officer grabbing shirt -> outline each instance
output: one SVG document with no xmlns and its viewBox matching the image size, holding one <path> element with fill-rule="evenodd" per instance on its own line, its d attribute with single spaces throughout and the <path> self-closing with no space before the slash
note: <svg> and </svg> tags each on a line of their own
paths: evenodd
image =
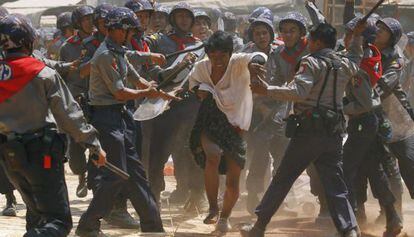
<svg viewBox="0 0 414 237">
<path fill-rule="evenodd" d="M 139 23 L 137 18 L 131 10 L 126 8 L 115 8 L 108 13 L 106 20 L 106 25 L 108 29 L 108 35 L 104 42 L 100 45 L 93 58 L 91 64 L 90 86 L 89 94 L 92 110 L 91 121 L 96 127 L 103 145 L 108 151 L 107 160 L 129 174 L 130 178 L 126 181 L 106 170 L 101 170 L 98 175 L 98 187 L 87 210 L 81 217 L 76 233 L 80 236 L 97 236 L 101 235 L 100 226 L 100 219 L 107 215 L 111 209 L 116 196 L 125 188 L 129 199 L 140 217 L 142 232 L 163 232 L 163 228 L 158 207 L 150 190 L 146 175 L 135 148 L 136 131 L 131 111 L 126 108 L 126 101 L 144 97 L 170 99 L 178 99 L 151 87 L 138 75 L 128 69 L 124 45 L 127 35 L 128 29 L 136 27 Z M 127 77 L 134 85 L 144 89 L 139 90 L 126 87 Z"/>
<path fill-rule="evenodd" d="M 0 62 L 2 71 L 0 83 L 0 134 L 7 136 L 7 142 L 0 147 L 1 158 L 0 162 L 11 182 L 19 191 L 27 207 L 26 220 L 27 236 L 45 236 L 62 237 L 68 235 L 72 227 L 72 220 L 69 205 L 68 194 L 64 178 L 64 140 L 56 132 L 56 125 L 63 131 L 73 137 L 75 141 L 90 149 L 92 153 L 99 154 L 98 165 L 103 165 L 105 161 L 105 154 L 101 149 L 95 129 L 86 123 L 81 110 L 57 72 L 36 59 L 30 56 L 36 35 L 33 27 L 28 19 L 21 15 L 8 15 L 0 21 L 0 38 L 3 39 L 1 45 L 6 52 L 5 60 Z M 24 106 L 29 100 L 31 106 Z"/>
<path fill-rule="evenodd" d="M 310 32 L 309 48 L 311 55 L 304 57 L 301 62 L 292 82 L 285 86 L 269 86 L 264 82 L 253 82 L 252 91 L 270 96 L 276 99 L 294 101 L 294 114 L 289 117 L 286 130 L 286 136 L 291 137 L 290 141 L 279 168 L 261 202 L 255 211 L 258 218 L 253 228 L 247 227 L 241 231 L 244 236 L 263 236 L 266 226 L 283 201 L 294 182 L 305 169 L 313 162 L 320 176 L 325 192 L 332 219 L 340 235 L 348 237 L 358 237 L 357 225 L 353 211 L 347 197 L 347 188 L 344 181 L 342 170 L 342 137 L 344 122 L 343 116 L 341 111 L 343 107 L 342 99 L 347 83 L 357 72 L 359 62 L 362 56 L 362 49 L 359 36 L 355 38 L 349 59 L 339 57 L 333 50 L 336 44 L 336 30 L 329 24 L 321 23 Z M 360 34 L 363 29 L 361 25 L 358 30 L 354 30 L 356 36 Z"/>
</svg>

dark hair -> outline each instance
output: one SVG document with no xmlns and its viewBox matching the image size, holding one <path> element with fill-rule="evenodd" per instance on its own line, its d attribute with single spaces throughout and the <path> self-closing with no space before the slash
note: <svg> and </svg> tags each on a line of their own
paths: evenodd
<svg viewBox="0 0 414 237">
<path fill-rule="evenodd" d="M 219 50 L 217 51 L 227 52 L 231 54 L 232 54 L 233 50 L 233 39 L 232 35 L 224 31 L 218 30 L 220 31 L 216 31 L 213 35 L 211 35 L 205 44 L 205 52 L 208 53 L 212 51 Z"/>
<path fill-rule="evenodd" d="M 336 45 L 337 39 L 337 32 L 335 28 L 331 25 L 327 23 L 322 23 L 310 29 L 310 38 L 313 40 L 319 40 L 325 44 L 328 48 L 334 49 Z"/>
</svg>

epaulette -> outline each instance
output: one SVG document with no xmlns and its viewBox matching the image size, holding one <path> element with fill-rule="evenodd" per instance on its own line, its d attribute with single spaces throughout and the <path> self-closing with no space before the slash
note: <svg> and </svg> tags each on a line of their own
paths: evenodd
<svg viewBox="0 0 414 237">
<path fill-rule="evenodd" d="M 398 58 L 396 59 L 391 62 L 389 67 L 396 70 L 400 70 L 403 69 L 405 63 L 403 59 L 402 58 Z"/>
</svg>

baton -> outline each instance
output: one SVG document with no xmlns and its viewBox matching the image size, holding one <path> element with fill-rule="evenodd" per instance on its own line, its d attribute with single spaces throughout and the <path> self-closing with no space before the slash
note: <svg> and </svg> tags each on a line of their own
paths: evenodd
<svg viewBox="0 0 414 237">
<path fill-rule="evenodd" d="M 379 0 L 373 8 L 361 19 L 361 22 L 366 22 L 369 17 L 374 13 L 385 0 Z"/>
<path fill-rule="evenodd" d="M 129 174 L 122 170 L 117 167 L 111 163 L 107 161 L 106 160 L 104 167 L 108 169 L 110 171 L 117 175 L 121 178 L 125 180 L 128 180 L 130 176 L 129 175 Z M 97 156 L 93 156 L 93 158 L 95 161 L 99 158 Z"/>
<path fill-rule="evenodd" d="M 167 59 L 175 56 L 181 54 L 194 51 L 198 50 L 204 47 L 205 47 L 205 45 L 207 44 L 203 43 L 201 45 L 194 48 L 186 49 L 182 50 L 172 53 L 165 55 L 166 60 Z"/>
</svg>

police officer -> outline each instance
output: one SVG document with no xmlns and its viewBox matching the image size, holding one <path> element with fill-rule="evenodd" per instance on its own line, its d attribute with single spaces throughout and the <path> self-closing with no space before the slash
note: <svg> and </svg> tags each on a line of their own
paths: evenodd
<svg viewBox="0 0 414 237">
<path fill-rule="evenodd" d="M 93 14 L 94 8 L 88 5 L 77 7 L 72 13 L 72 23 L 74 28 L 78 30 L 76 34 L 71 37 L 64 43 L 60 49 L 60 59 L 58 60 L 69 62 L 81 58 L 83 46 L 81 41 L 91 35 L 94 29 L 93 22 Z M 76 195 L 79 197 L 84 197 L 87 195 L 86 176 L 86 165 L 85 148 L 76 143 L 71 139 L 69 139 L 68 152 L 70 158 L 69 163 L 70 167 L 74 174 L 78 175 L 79 179 L 79 184 L 76 190 Z M 87 89 L 87 79 L 81 78 L 79 70 L 70 71 L 62 75 L 70 90 L 75 99 L 82 104 L 86 97 Z"/>
<path fill-rule="evenodd" d="M 353 49 L 350 59 L 339 57 L 333 50 L 336 44 L 336 30 L 330 24 L 322 23 L 315 27 L 310 33 L 309 48 L 311 55 L 303 58 L 295 75 L 292 82 L 286 86 L 270 86 L 264 82 L 252 84 L 252 90 L 276 99 L 294 101 L 294 114 L 289 117 L 286 130 L 286 135 L 291 138 L 279 168 L 261 202 L 255 211 L 258 218 L 253 228 L 247 227 L 241 233 L 246 236 L 264 236 L 264 232 L 273 215 L 280 206 L 297 177 L 313 162 L 320 176 L 325 190 L 328 206 L 334 223 L 341 236 L 358 236 L 357 225 L 353 211 L 347 197 L 348 192 L 344 180 L 342 170 L 342 149 L 343 117 L 341 113 L 343 106 L 342 99 L 346 85 L 357 72 L 362 53 L 359 37 L 355 38 Z M 355 36 L 359 36 L 364 28 L 362 24 L 354 30 Z"/>
<path fill-rule="evenodd" d="M 0 21 L 0 36 L 3 40 L 1 45 L 6 52 L 6 57 L 1 63 L 3 71 L 0 88 L 0 134 L 7 136 L 7 142 L 1 146 L 1 157 L 0 162 L 10 180 L 19 191 L 27 207 L 26 220 L 26 236 L 67 236 L 72 228 L 72 220 L 69 205 L 68 194 L 64 176 L 64 140 L 56 133 L 56 125 L 61 130 L 71 136 L 78 142 L 90 149 L 91 153 L 99 154 L 98 165 L 105 165 L 105 153 L 100 146 L 95 129 L 86 122 L 81 110 L 57 72 L 36 59 L 30 56 L 36 35 L 35 30 L 28 19 L 21 15 L 8 15 Z M 30 100 L 30 106 L 23 106 Z"/>
<path fill-rule="evenodd" d="M 159 33 L 157 32 L 161 33 L 166 34 L 170 29 L 168 18 L 170 12 L 170 8 L 159 3 L 155 3 L 154 7 L 154 11 L 151 16 L 150 23 L 150 34 Z"/>
<path fill-rule="evenodd" d="M 94 9 L 93 14 L 93 23 L 97 30 L 90 36 L 83 39 L 82 44 L 86 51 L 83 56 L 82 61 L 85 63 L 92 59 L 93 55 L 99 46 L 104 40 L 107 34 L 107 30 L 105 26 L 105 19 L 109 11 L 113 8 L 112 4 L 104 3 L 99 5 Z M 86 73 L 82 71 L 82 65 L 81 67 L 81 76 L 85 74 L 89 77 L 89 69 Z"/>
<path fill-rule="evenodd" d="M 248 144 L 251 154 L 251 158 L 248 175 L 246 181 L 246 188 L 248 192 L 247 201 L 247 209 L 250 213 L 254 213 L 254 210 L 260 200 L 258 195 L 264 192 L 266 183 L 265 180 L 266 171 L 269 167 L 270 155 L 269 151 L 276 151 L 280 153 L 284 151 L 288 141 L 281 132 L 276 132 L 284 127 L 280 123 L 276 123 L 273 119 L 277 111 L 283 117 L 285 117 L 287 106 L 286 102 L 278 103 L 271 99 L 261 96 L 255 96 L 254 101 L 254 107 L 252 125 L 249 134 Z M 271 56 L 276 49 L 276 47 L 272 45 L 274 37 L 273 20 L 274 17 L 270 9 L 261 7 L 250 14 L 250 19 L 251 23 L 248 29 L 249 42 L 242 51 L 247 53 L 258 52 L 262 52 Z M 275 64 L 266 63 L 267 74 L 266 81 L 272 84 L 271 72 L 276 70 Z M 276 164 L 281 163 L 276 159 L 280 159 L 281 154 L 272 154 L 275 160 L 273 163 Z M 271 149 L 271 146 L 276 146 L 277 148 Z M 282 85 L 280 82 L 273 85 Z"/>
<path fill-rule="evenodd" d="M 212 32 L 210 28 L 211 28 L 211 19 L 209 15 L 204 11 L 199 9 L 195 9 L 194 12 L 195 19 L 194 23 L 192 27 L 192 34 L 197 38 L 203 41 L 204 40 L 211 36 Z"/>
<path fill-rule="evenodd" d="M 384 116 L 380 103 L 379 95 L 372 89 L 382 75 L 381 52 L 372 44 L 375 39 L 377 28 L 375 24 L 377 19 L 369 18 L 367 21 L 367 27 L 362 34 L 364 38 L 364 56 L 360 65 L 361 69 L 348 85 L 346 89 L 346 94 L 344 108 L 344 114 L 349 116 L 348 126 L 347 130 L 348 134 L 347 140 L 344 146 L 344 174 L 350 193 L 350 200 L 357 215 L 361 217 L 359 224 L 363 224 L 365 215 L 364 208 L 361 209 L 363 215 L 360 215 L 355 196 L 359 173 L 362 172 L 369 178 L 373 192 L 383 208 L 386 215 L 386 230 L 383 236 L 394 236 L 400 233 L 402 226 L 402 222 L 396 211 L 394 206 L 395 198 L 389 187 L 388 179 L 382 167 L 380 160 L 377 156 L 377 150 L 381 150 L 382 145 L 378 138 L 382 135 L 378 133 Z M 346 24 L 347 30 L 352 32 L 357 23 L 361 18 L 357 17 Z M 363 167 L 369 167 L 367 170 Z"/>
<path fill-rule="evenodd" d="M 379 28 L 374 44 L 381 51 L 383 70 L 383 76 L 379 79 L 376 89 L 380 92 L 383 107 L 385 112 L 390 120 L 392 125 L 392 133 L 391 138 L 386 145 L 390 150 L 393 156 L 397 158 L 402 177 L 412 198 L 414 198 L 414 152 L 412 152 L 414 145 L 414 121 L 413 123 L 414 114 L 400 83 L 400 78 L 404 70 L 404 60 L 399 54 L 396 44 L 400 40 L 402 33 L 402 28 L 400 23 L 395 18 L 386 18 L 378 20 L 377 25 Z"/>
<path fill-rule="evenodd" d="M 152 130 L 150 138 L 149 167 L 149 180 L 151 184 L 151 188 L 157 200 L 159 200 L 161 191 L 165 190 L 164 173 L 164 165 L 172 152 L 174 163 L 175 175 L 177 182 L 176 190 L 171 195 L 170 201 L 175 202 L 182 202 L 186 200 L 189 189 L 192 200 L 202 200 L 204 192 L 202 172 L 197 171 L 197 167 L 191 155 L 188 145 L 188 141 L 191 129 L 197 114 L 192 112 L 199 110 L 199 103 L 194 95 L 190 94 L 188 98 L 178 104 L 172 103 L 170 109 L 160 116 L 152 120 Z M 193 37 L 191 33 L 191 28 L 194 23 L 194 16 L 192 8 L 186 2 L 181 2 L 172 7 L 169 17 L 169 21 L 173 28 L 173 31 L 167 34 L 157 33 L 146 38 L 151 52 L 160 53 L 166 55 L 184 49 L 189 46 L 193 46 L 199 43 L 199 40 Z M 168 58 L 163 68 L 171 66 L 177 57 Z"/>
<path fill-rule="evenodd" d="M 51 44 L 51 45 L 48 50 L 48 53 L 51 59 L 59 59 L 60 56 L 59 53 L 61 47 L 67 39 L 68 39 L 74 35 L 74 29 L 72 23 L 72 13 L 70 12 L 64 12 L 60 14 L 59 14 L 57 18 L 57 22 L 56 24 L 57 28 L 60 32 L 59 31 L 59 36 L 55 37 Z"/>
<path fill-rule="evenodd" d="M 0 193 L 5 195 L 6 201 L 6 207 L 2 210 L 2 215 L 7 216 L 16 216 L 16 199 L 13 192 L 15 188 L 13 186 L 10 182 L 5 173 L 4 171 L 0 166 Z M 6 8 L 2 7 L 0 7 L 0 20 L 9 14 Z M 7 138 L 6 136 L 0 135 L 0 145 L 5 142 L 6 142 Z M 1 59 L 3 59 L 4 53 L 1 49 Z"/>
<path fill-rule="evenodd" d="M 80 74 L 82 78 L 89 78 L 90 72 L 90 61 L 97 49 L 104 40 L 107 35 L 107 29 L 105 23 L 105 19 L 109 11 L 113 9 L 112 5 L 105 3 L 99 5 L 94 9 L 93 20 L 95 26 L 97 30 L 93 34 L 82 41 L 82 45 L 84 53 L 80 67 Z M 127 210 L 127 196 L 124 192 L 119 193 L 116 199 L 112 211 L 103 219 L 109 224 L 120 227 L 120 228 L 135 229 L 139 227 L 139 223 L 131 216 Z M 87 184 L 88 188 L 95 192 L 97 188 L 98 182 L 96 182 L 97 173 L 99 172 L 93 164 L 90 161 L 87 165 L 88 174 L 87 177 L 88 182 Z"/>
<path fill-rule="evenodd" d="M 244 45 L 243 40 L 238 34 L 236 31 L 237 29 L 237 20 L 235 14 L 227 11 L 228 12 L 224 12 L 223 15 L 224 31 L 225 31 L 231 34 L 233 38 L 234 52 L 238 52 L 242 49 Z"/>
<path fill-rule="evenodd" d="M 141 231 L 146 232 L 164 232 L 159 211 L 146 179 L 146 175 L 135 148 L 136 131 L 131 112 L 124 105 L 128 101 L 143 97 L 171 99 L 177 99 L 151 87 L 138 74 L 134 74 L 127 66 L 126 51 L 123 47 L 129 29 L 136 27 L 139 23 L 138 19 L 129 8 L 114 8 L 107 14 L 106 25 L 108 29 L 108 36 L 98 49 L 91 63 L 90 88 L 89 93 L 92 110 L 91 120 L 97 129 L 103 145 L 108 151 L 107 160 L 129 174 L 130 178 L 126 181 L 106 170 L 100 170 L 98 175 L 99 185 L 87 210 L 81 217 L 76 233 L 81 236 L 100 236 L 100 219 L 109 213 L 116 197 L 125 187 L 128 197 L 140 217 Z M 126 87 L 127 78 L 140 89 L 139 90 Z"/>
<path fill-rule="evenodd" d="M 126 7 L 132 10 L 137 16 L 140 21 L 141 25 L 142 28 L 144 32 L 148 30 L 150 22 L 151 14 L 154 12 L 154 8 L 150 1 L 146 0 L 129 0 L 125 3 L 125 7 Z"/>
</svg>

